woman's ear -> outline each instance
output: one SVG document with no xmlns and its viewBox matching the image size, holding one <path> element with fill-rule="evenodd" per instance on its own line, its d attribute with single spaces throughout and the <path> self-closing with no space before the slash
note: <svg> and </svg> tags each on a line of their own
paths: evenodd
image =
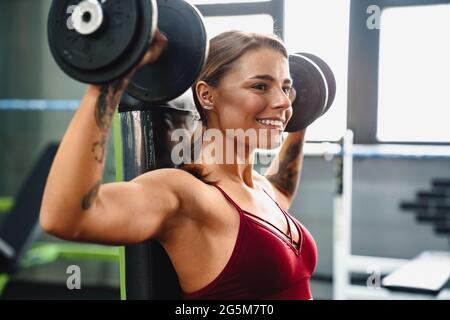
<svg viewBox="0 0 450 320">
<path fill-rule="evenodd" d="M 212 88 L 205 82 L 203 81 L 199 81 L 196 85 L 196 90 L 197 98 L 200 103 L 200 104 L 204 109 L 208 110 L 212 110 L 214 106 L 213 96 L 212 92 Z"/>
</svg>

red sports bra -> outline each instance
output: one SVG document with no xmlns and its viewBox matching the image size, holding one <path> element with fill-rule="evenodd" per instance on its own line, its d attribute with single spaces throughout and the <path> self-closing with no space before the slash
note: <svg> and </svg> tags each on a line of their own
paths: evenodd
<svg viewBox="0 0 450 320">
<path fill-rule="evenodd" d="M 284 211 L 270 195 L 266 193 L 278 206 L 288 222 L 288 217 L 294 222 L 300 237 L 298 249 L 294 244 L 291 237 L 289 237 L 271 223 L 241 209 L 220 187 L 215 186 L 238 211 L 240 218 L 240 224 L 237 239 L 229 261 L 219 275 L 210 283 L 201 289 L 191 293 L 183 292 L 183 299 L 212 299 L 216 300 L 241 299 L 264 299 L 303 300 L 312 299 L 309 283 L 310 278 L 316 266 L 317 250 L 313 237 L 304 226 L 288 213 Z M 255 219 L 263 220 L 282 233 L 279 234 Z"/>
</svg>

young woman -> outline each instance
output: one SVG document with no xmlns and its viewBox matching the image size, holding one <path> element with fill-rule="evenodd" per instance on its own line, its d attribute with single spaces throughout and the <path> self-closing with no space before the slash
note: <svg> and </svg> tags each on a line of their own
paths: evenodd
<svg viewBox="0 0 450 320">
<path fill-rule="evenodd" d="M 224 148 L 222 152 L 234 161 L 218 161 L 211 154 L 201 151 L 195 164 L 186 164 L 179 169 L 160 169 L 146 173 L 129 182 L 101 184 L 104 166 L 106 142 L 113 114 L 120 98 L 133 74 L 104 86 L 90 85 L 62 141 L 49 175 L 42 204 L 40 220 L 44 230 L 63 239 L 117 245 L 137 243 L 150 238 L 158 240 L 166 250 L 178 275 L 184 298 L 193 299 L 311 299 L 309 280 L 316 263 L 317 252 L 313 238 L 305 227 L 287 212 L 297 192 L 303 156 L 304 130 L 290 134 L 282 142 L 282 133 L 292 114 L 291 98 L 292 82 L 289 71 L 288 55 L 282 41 L 273 36 L 231 31 L 219 35 L 211 40 L 208 60 L 199 78 L 193 85 L 194 99 L 202 120 L 203 131 L 214 130 L 223 134 L 223 141 L 229 141 L 226 130 L 247 130 L 259 133 L 265 130 L 263 135 L 257 135 L 256 145 L 245 138 L 235 142 L 244 147 L 246 153 L 240 154 L 237 148 Z M 281 145 L 280 150 L 264 177 L 252 168 L 256 148 L 274 148 Z M 165 39 L 158 33 L 148 53 L 137 67 L 156 60 L 165 44 Z M 207 150 L 212 141 L 202 141 L 202 150 Z M 266 146 L 261 140 L 275 141 L 275 145 Z"/>
</svg>

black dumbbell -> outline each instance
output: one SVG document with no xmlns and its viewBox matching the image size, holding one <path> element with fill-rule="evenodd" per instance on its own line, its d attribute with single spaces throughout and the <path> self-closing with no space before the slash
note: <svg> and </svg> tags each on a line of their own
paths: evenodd
<svg viewBox="0 0 450 320">
<path fill-rule="evenodd" d="M 48 39 L 51 52 L 59 67 L 69 76 L 84 83 L 101 84 L 108 83 L 127 74 L 141 60 L 154 36 L 157 28 L 168 38 L 167 48 L 157 61 L 142 68 L 135 74 L 127 90 L 132 95 L 142 101 L 157 103 L 172 100 L 186 91 L 195 80 L 203 67 L 208 51 L 208 42 L 206 32 L 201 15 L 194 6 L 182 0 L 53 0 L 48 19 Z"/>
<path fill-rule="evenodd" d="M 450 201 L 450 193 L 449 191 L 444 189 L 442 190 L 438 188 L 435 188 L 429 191 L 419 191 L 416 193 L 416 197 L 420 200 L 434 199 L 438 200 L 439 199 L 449 199 Z"/>
<path fill-rule="evenodd" d="M 450 235 L 450 219 L 448 219 L 445 221 L 438 222 L 434 224 L 434 231 L 438 234 L 443 234 Z"/>
<path fill-rule="evenodd" d="M 450 189 L 450 179 L 440 178 L 436 179 L 433 179 L 432 182 L 433 187 L 443 189 L 443 190 Z"/>
<path fill-rule="evenodd" d="M 425 210 L 421 209 L 423 210 L 418 210 L 416 213 L 416 219 L 417 221 L 426 222 L 435 222 L 444 221 L 450 218 L 450 211 L 429 209 Z"/>
<path fill-rule="evenodd" d="M 295 96 L 292 104 L 293 110 L 293 115 L 286 128 L 286 132 L 291 132 L 298 131 L 307 127 L 318 118 L 326 113 L 329 109 L 334 101 L 336 90 L 336 84 L 334 75 L 331 69 L 323 60 L 316 56 L 308 53 L 298 53 L 289 55 L 289 60 L 291 76 L 293 80 L 293 87 L 295 91 Z"/>
<path fill-rule="evenodd" d="M 405 201 L 400 204 L 400 208 L 403 210 L 414 211 L 427 210 L 446 211 L 450 211 L 450 201 L 446 200 L 417 200 L 419 201 L 409 202 Z"/>
</svg>

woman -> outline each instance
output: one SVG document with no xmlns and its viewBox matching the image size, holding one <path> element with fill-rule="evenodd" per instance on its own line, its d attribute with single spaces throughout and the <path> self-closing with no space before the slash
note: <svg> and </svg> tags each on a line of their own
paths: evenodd
<svg viewBox="0 0 450 320">
<path fill-rule="evenodd" d="M 292 114 L 291 99 L 292 86 L 286 49 L 277 37 L 233 31 L 218 35 L 211 40 L 208 60 L 198 80 L 193 86 L 194 100 L 203 122 L 203 130 L 218 130 L 227 142 L 226 129 L 240 129 L 265 133 L 257 137 L 256 146 L 244 138 L 234 142 L 244 147 L 245 153 L 241 155 L 235 147 L 231 149 L 231 161 L 224 163 L 203 151 L 213 142 L 203 141 L 201 151 L 194 164 L 185 164 L 179 169 L 161 169 L 146 173 L 129 182 L 100 184 L 104 168 L 106 140 L 115 108 L 135 70 L 126 77 L 101 87 L 90 85 L 62 141 L 49 175 L 42 204 L 40 221 L 44 230 L 63 239 L 119 245 L 138 243 L 150 238 L 158 240 L 166 250 L 178 275 L 184 298 L 201 299 L 312 299 L 308 282 L 316 262 L 316 246 L 309 232 L 294 218 L 287 213 L 297 190 L 303 155 L 304 130 L 291 134 L 281 143 L 282 132 Z M 283 145 L 264 177 L 253 169 L 253 159 L 256 147 L 275 148 L 278 144 L 266 146 L 261 142 L 267 139 Z M 158 33 L 148 53 L 137 67 L 156 60 L 167 41 Z"/>
</svg>

